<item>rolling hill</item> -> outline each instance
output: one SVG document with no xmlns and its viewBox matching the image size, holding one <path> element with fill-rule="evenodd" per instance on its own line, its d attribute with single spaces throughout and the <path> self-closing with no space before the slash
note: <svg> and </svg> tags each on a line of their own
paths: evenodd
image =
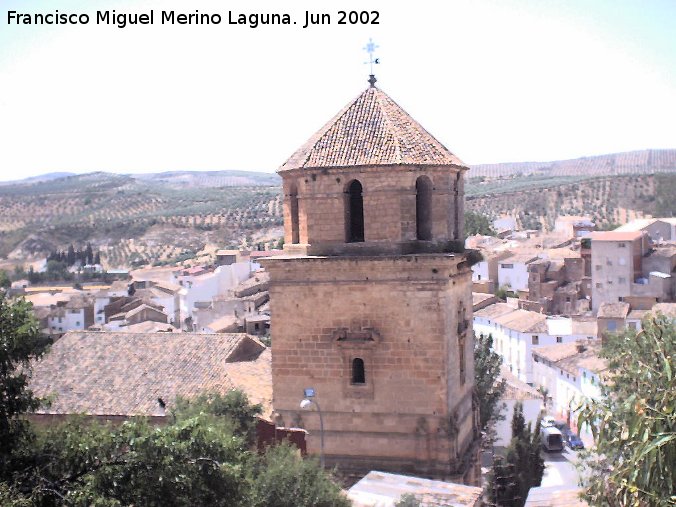
<svg viewBox="0 0 676 507">
<path fill-rule="evenodd" d="M 0 260 L 5 259 L 5 266 L 43 259 L 52 250 L 90 242 L 101 251 L 104 264 L 111 268 L 169 263 L 193 257 L 207 246 L 240 247 L 273 246 L 282 235 L 282 197 L 279 177 L 272 173 L 228 171 L 178 171 L 154 174 L 122 175 L 99 172 L 80 175 L 56 174 L 0 185 Z M 466 187 L 466 208 L 494 218 L 504 214 L 515 215 L 522 228 L 551 228 L 558 214 L 589 215 L 602 227 L 643 216 L 676 216 L 676 150 L 648 150 L 555 162 L 482 165 L 471 167 Z"/>
</svg>

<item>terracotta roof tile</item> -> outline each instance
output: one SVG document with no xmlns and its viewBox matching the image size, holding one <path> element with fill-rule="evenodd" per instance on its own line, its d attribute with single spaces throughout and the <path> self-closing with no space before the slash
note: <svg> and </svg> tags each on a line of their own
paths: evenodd
<svg viewBox="0 0 676 507">
<path fill-rule="evenodd" d="M 376 87 L 369 87 L 358 97 L 350 103 L 314 135 L 281 166 L 279 172 L 301 168 L 412 164 L 417 165 L 452 165 L 467 167 L 460 159 L 453 154 L 423 128 L 384 92 Z"/>
<path fill-rule="evenodd" d="M 602 303 L 599 308 L 597 315 L 598 318 L 610 318 L 625 319 L 630 311 L 630 307 L 629 303 L 623 302 L 618 302 L 616 303 Z"/>
<path fill-rule="evenodd" d="M 49 353 L 39 362 L 35 363 L 31 387 L 38 396 L 54 395 L 54 401 L 43 413 L 58 414 L 119 415 L 123 416 L 144 415 L 157 415 L 158 408 L 157 399 L 162 398 L 170 408 L 177 396 L 192 397 L 204 392 L 218 392 L 223 394 L 234 388 L 240 388 L 249 394 L 252 402 L 261 402 L 268 410 L 272 395 L 269 351 L 253 338 L 244 334 L 150 333 L 98 332 L 75 332 L 71 331 L 53 345 Z M 250 367 L 257 374 L 247 375 L 240 370 Z M 257 351 L 259 356 L 251 360 L 252 354 Z M 238 362 L 243 357 L 250 360 Z"/>
<path fill-rule="evenodd" d="M 640 231 L 628 231 L 624 232 L 610 231 L 603 231 L 601 232 L 593 232 L 588 236 L 594 241 L 632 241 L 637 239 L 641 237 L 647 233 Z"/>
</svg>

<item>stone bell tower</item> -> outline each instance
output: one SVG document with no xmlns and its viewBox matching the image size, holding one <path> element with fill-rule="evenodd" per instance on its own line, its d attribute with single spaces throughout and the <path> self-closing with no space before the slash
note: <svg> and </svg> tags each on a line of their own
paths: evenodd
<svg viewBox="0 0 676 507">
<path fill-rule="evenodd" d="M 464 173 L 469 168 L 425 130 L 372 81 L 370 86 L 326 124 L 278 170 L 283 180 L 286 255 L 262 261 L 271 276 L 273 406 L 278 425 L 303 427 L 309 430 L 308 451 L 318 454 L 320 446 L 319 416 L 316 411 L 302 411 L 299 406 L 305 388 L 314 387 L 323 413 L 326 464 L 350 472 L 381 470 L 457 479 L 466 476 L 477 435 L 473 402 L 473 342 L 471 324 L 471 272 L 462 250 L 463 228 Z"/>
</svg>

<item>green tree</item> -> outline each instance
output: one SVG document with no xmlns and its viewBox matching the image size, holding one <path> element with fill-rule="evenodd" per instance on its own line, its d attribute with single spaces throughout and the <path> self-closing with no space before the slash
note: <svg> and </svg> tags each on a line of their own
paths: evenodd
<svg viewBox="0 0 676 507">
<path fill-rule="evenodd" d="M 581 407 L 578 423 L 578 430 L 585 424 L 590 425 L 596 441 L 596 454 L 586 456 L 585 464 L 590 470 L 584 476 L 587 500 L 592 505 L 622 505 L 663 506 L 675 504 L 676 464 L 676 369 L 674 362 L 676 355 L 676 325 L 673 318 L 660 315 L 644 319 L 640 333 L 630 329 L 622 333 L 609 335 L 600 354 L 608 360 L 608 381 L 601 386 L 602 396 L 599 400 L 586 400 Z"/>
<path fill-rule="evenodd" d="M 466 210 L 465 215 L 465 233 L 466 237 L 477 234 L 484 235 L 495 236 L 496 233 L 487 217 L 484 215 Z"/>
<path fill-rule="evenodd" d="M 40 402 L 28 387 L 28 377 L 30 373 L 30 362 L 42 356 L 50 345 L 50 340 L 40 334 L 37 323 L 32 312 L 32 305 L 24 300 L 9 301 L 4 293 L 0 292 L 0 479 L 4 479 L 11 470 L 15 453 L 31 436 L 27 422 L 19 416 L 38 408 Z"/>
<path fill-rule="evenodd" d="M 250 404 L 247 396 L 243 391 L 235 389 L 230 391 L 225 395 L 214 393 L 206 393 L 190 400 L 178 398 L 176 406 L 176 412 L 179 418 L 191 417 L 200 413 L 208 413 L 215 416 L 226 417 L 230 420 L 234 433 L 243 436 L 250 445 L 254 443 L 257 419 L 262 411 L 262 406 L 258 404 Z"/>
<path fill-rule="evenodd" d="M 530 488 L 540 486 L 545 467 L 544 461 L 540 453 L 540 419 L 537 420 L 535 431 L 531 430 L 530 423 L 526 425 L 521 402 L 516 402 L 514 409 L 511 426 L 512 430 L 512 439 L 504 457 L 497 456 L 494 461 L 494 465 L 489 477 L 486 490 L 490 503 L 497 506 L 520 507 L 524 505 Z"/>
<path fill-rule="evenodd" d="M 486 493 L 489 505 L 503 507 L 516 507 L 519 505 L 518 486 L 513 463 L 508 463 L 504 456 L 495 455 L 493 465 L 489 474 L 486 487 Z"/>
<path fill-rule="evenodd" d="M 10 287 L 11 287 L 11 282 L 10 278 L 6 272 L 7 271 L 1 270 L 0 271 L 0 288 L 2 288 L 6 289 Z"/>
<path fill-rule="evenodd" d="M 502 407 L 500 400 L 506 388 L 506 383 L 504 379 L 499 380 L 500 370 L 502 359 L 493 349 L 493 336 L 480 334 L 474 342 L 475 384 L 475 391 L 479 406 L 481 429 L 485 430 L 491 419 L 499 419 Z"/>
<path fill-rule="evenodd" d="M 151 428 L 144 419 L 133 420 L 114 427 L 78 419 L 51 428 L 39 436 L 33 447 L 33 464 L 16 475 L 14 490 L 28 493 L 24 495 L 14 494 L 16 503 L 28 497 L 37 505 L 136 505 L 181 506 L 188 505 L 245 506 L 250 489 L 246 475 L 249 456 L 244 440 L 233 435 L 227 421 L 204 413 L 163 427 Z"/>
<path fill-rule="evenodd" d="M 255 507 L 348 507 L 352 504 L 342 493 L 340 487 L 332 481 L 330 476 L 322 470 L 314 459 L 302 460 L 294 449 L 284 444 L 269 448 L 256 467 L 256 475 L 253 481 L 253 491 L 250 506 Z"/>
<path fill-rule="evenodd" d="M 540 436 L 540 417 L 536 423 L 535 431 L 531 431 L 530 423 L 526 425 L 521 402 L 516 402 L 512 422 L 512 440 L 507 452 L 507 462 L 513 464 L 516 472 L 516 480 L 520 505 L 524 504 L 530 488 L 540 486 L 545 467 L 540 451 L 541 447 Z"/>
<path fill-rule="evenodd" d="M 422 503 L 420 499 L 413 494 L 407 493 L 402 495 L 399 499 L 394 505 L 394 507 L 421 507 Z"/>
</svg>

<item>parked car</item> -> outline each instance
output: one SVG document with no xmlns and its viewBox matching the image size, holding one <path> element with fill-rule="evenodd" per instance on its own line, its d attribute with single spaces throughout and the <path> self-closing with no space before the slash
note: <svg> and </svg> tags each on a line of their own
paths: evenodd
<svg viewBox="0 0 676 507">
<path fill-rule="evenodd" d="M 581 440 L 578 435 L 574 433 L 567 423 L 564 421 L 558 420 L 554 422 L 553 427 L 557 428 L 561 432 L 563 439 L 565 445 L 574 450 L 579 449 L 584 449 L 584 444 Z"/>
<path fill-rule="evenodd" d="M 577 434 L 576 436 L 570 429 L 562 431 L 565 444 L 570 448 L 574 450 L 580 449 L 584 449 L 584 444 Z"/>
</svg>

